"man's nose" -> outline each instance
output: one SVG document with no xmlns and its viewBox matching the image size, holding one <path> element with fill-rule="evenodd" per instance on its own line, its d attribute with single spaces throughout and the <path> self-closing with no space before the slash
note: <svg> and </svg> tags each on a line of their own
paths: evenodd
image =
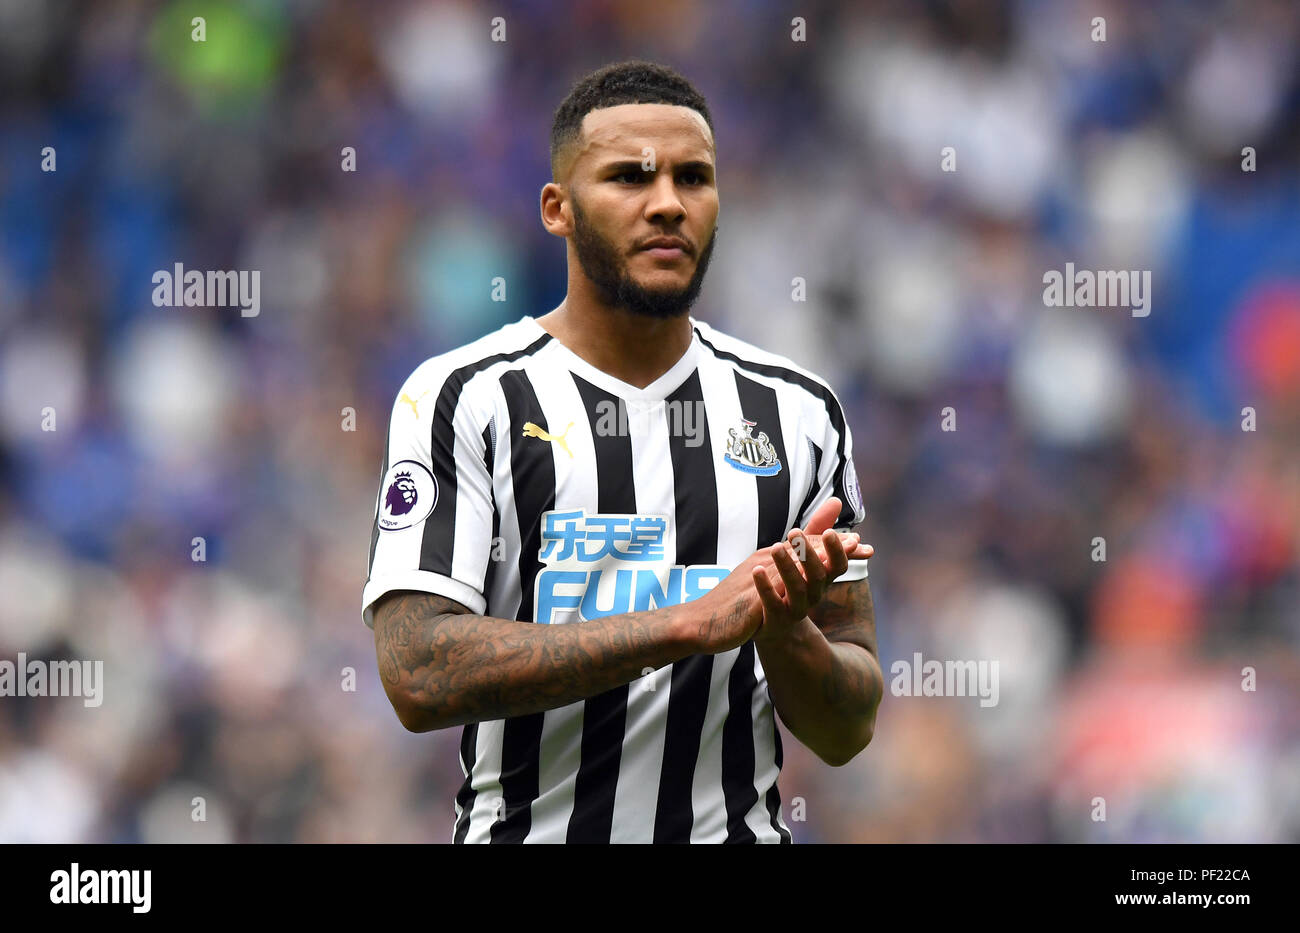
<svg viewBox="0 0 1300 933">
<path fill-rule="evenodd" d="M 645 216 L 647 220 L 661 219 L 669 223 L 677 224 L 683 221 L 686 215 L 685 207 L 678 195 L 673 177 L 669 172 L 657 171 L 646 206 Z"/>
</svg>

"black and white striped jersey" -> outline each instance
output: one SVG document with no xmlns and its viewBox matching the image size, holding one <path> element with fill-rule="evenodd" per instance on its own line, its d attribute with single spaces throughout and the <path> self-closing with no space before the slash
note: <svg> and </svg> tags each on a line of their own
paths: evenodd
<svg viewBox="0 0 1300 933">
<path fill-rule="evenodd" d="M 485 616 L 557 625 L 684 602 L 700 597 L 758 548 L 775 543 L 834 494 L 845 504 L 835 527 L 848 528 L 863 520 L 864 511 L 852 460 L 852 439 L 838 398 L 824 381 L 789 361 L 692 319 L 692 344 L 679 361 L 650 385 L 639 389 L 592 366 L 546 332 L 532 317 L 525 317 L 465 346 L 426 360 L 406 379 L 392 410 L 363 597 L 363 619 L 373 627 L 372 603 L 389 590 L 440 593 Z M 790 842 L 777 785 L 783 754 L 764 672 L 752 642 L 722 654 L 691 656 L 606 693 L 546 712 L 464 726 L 461 745 L 462 786 L 455 799 L 454 842 Z M 841 581 L 866 577 L 867 560 L 854 560 Z"/>
</svg>

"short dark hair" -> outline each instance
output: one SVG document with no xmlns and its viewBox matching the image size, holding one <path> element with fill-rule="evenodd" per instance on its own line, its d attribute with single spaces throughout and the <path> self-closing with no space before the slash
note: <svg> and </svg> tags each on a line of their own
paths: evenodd
<svg viewBox="0 0 1300 933">
<path fill-rule="evenodd" d="M 705 98 L 687 79 L 669 67 L 643 60 L 629 60 L 604 66 L 579 80 L 555 112 L 550 139 L 550 156 L 553 181 L 562 151 L 578 139 L 583 119 L 592 110 L 632 103 L 659 103 L 689 107 L 699 112 L 712 132 L 713 124 Z"/>
</svg>

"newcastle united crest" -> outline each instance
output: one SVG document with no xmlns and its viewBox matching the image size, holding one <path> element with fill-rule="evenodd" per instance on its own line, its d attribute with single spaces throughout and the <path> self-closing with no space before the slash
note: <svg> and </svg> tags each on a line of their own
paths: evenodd
<svg viewBox="0 0 1300 933">
<path fill-rule="evenodd" d="M 781 464 L 774 446 L 765 432 L 760 431 L 756 439 L 751 433 L 757 423 L 742 417 L 740 427 L 727 430 L 729 438 L 724 460 L 733 467 L 745 473 L 767 476 L 777 474 L 781 469 Z"/>
</svg>

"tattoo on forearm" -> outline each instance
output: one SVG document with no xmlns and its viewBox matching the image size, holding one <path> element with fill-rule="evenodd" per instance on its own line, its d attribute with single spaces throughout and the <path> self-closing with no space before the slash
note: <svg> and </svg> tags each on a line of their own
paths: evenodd
<svg viewBox="0 0 1300 933">
<path fill-rule="evenodd" d="M 744 615 L 748 607 L 746 599 L 742 596 L 738 596 L 734 601 L 730 609 L 724 613 L 714 612 L 707 617 L 701 619 L 697 631 L 701 644 L 712 644 L 725 632 L 733 631 Z"/>
<path fill-rule="evenodd" d="M 873 601 L 868 583 L 865 578 L 861 580 L 832 584 L 817 607 L 813 620 L 829 642 L 843 641 L 861 645 L 875 656 L 877 652 Z"/>
<path fill-rule="evenodd" d="M 872 709 L 878 704 L 880 685 L 873 668 L 861 662 L 849 663 L 841 653 L 844 649 L 841 644 L 831 643 L 831 671 L 822 677 L 822 692 L 824 701 L 832 708 L 855 712 Z"/>
<path fill-rule="evenodd" d="M 375 636 L 380 670 L 386 687 L 401 691 L 416 707 L 440 711 L 440 716 L 455 719 L 450 725 L 522 715 L 554 708 L 596 695 L 640 677 L 645 667 L 661 667 L 677 659 L 665 636 L 669 608 L 593 620 L 580 624 L 547 626 L 477 615 L 453 600 L 427 593 L 400 592 L 386 595 L 375 608 Z"/>
<path fill-rule="evenodd" d="M 844 645 L 855 645 L 864 649 L 874 658 L 877 654 L 873 604 L 867 579 L 831 585 L 812 619 L 832 646 L 830 671 L 822 677 L 822 695 L 826 703 L 833 708 L 861 707 L 866 697 L 866 708 L 874 708 L 879 701 L 882 688 L 873 666 L 849 662 L 842 653 Z"/>
</svg>

